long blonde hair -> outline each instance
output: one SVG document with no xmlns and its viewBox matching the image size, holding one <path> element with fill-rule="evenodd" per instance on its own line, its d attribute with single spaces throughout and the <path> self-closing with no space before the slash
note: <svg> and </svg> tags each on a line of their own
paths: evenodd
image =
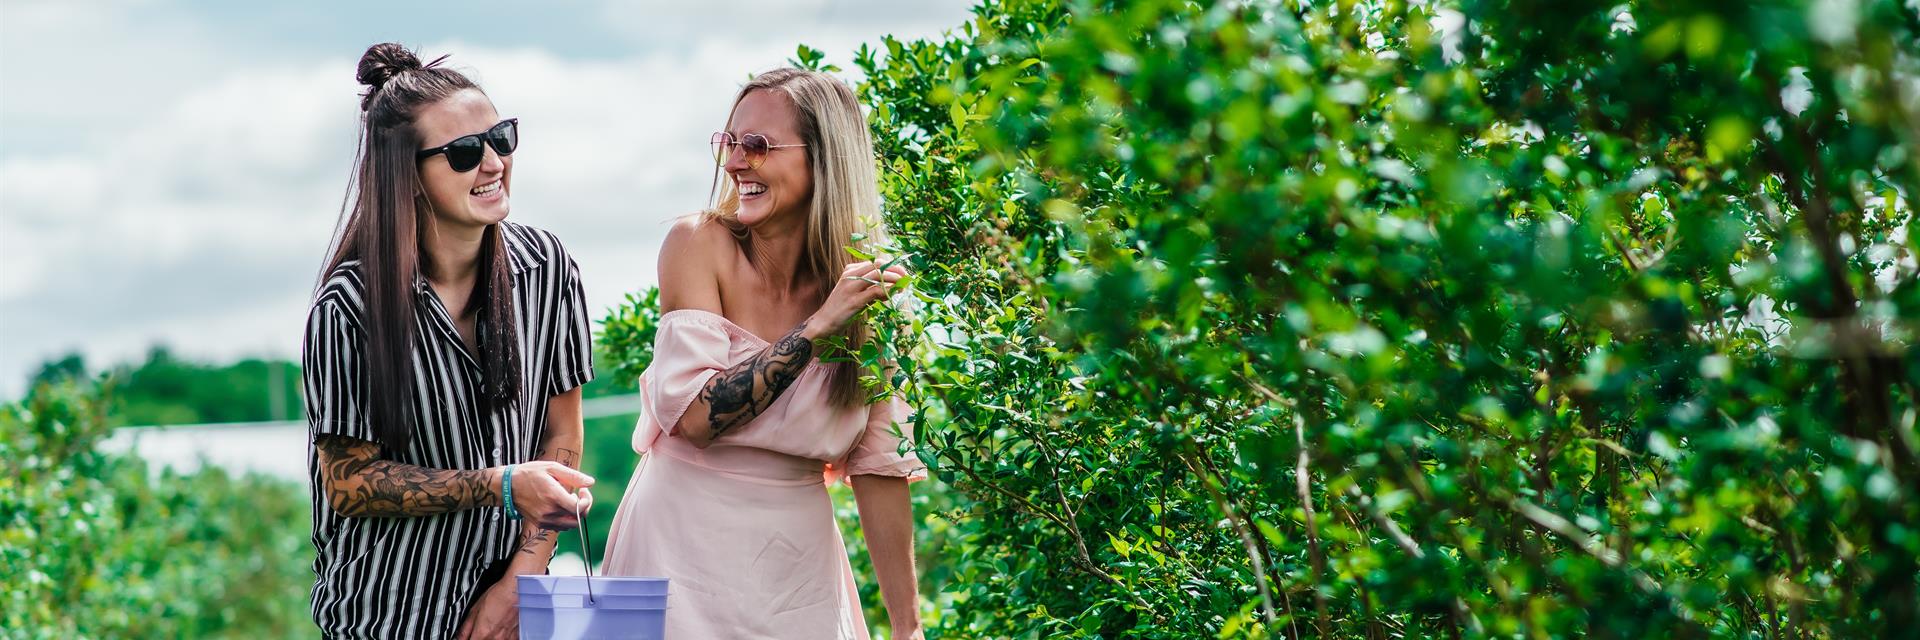
<svg viewBox="0 0 1920 640">
<path fill-rule="evenodd" d="M 813 185 L 803 251 L 796 278 L 812 278 L 818 280 L 823 294 L 832 290 L 845 267 L 856 260 L 845 248 L 866 249 L 882 231 L 874 152 L 867 125 L 854 93 L 846 83 L 824 73 L 784 67 L 757 76 L 740 89 L 733 104 L 734 109 L 750 93 L 762 90 L 783 92 L 797 108 L 796 126 L 808 161 Z M 721 170 L 716 168 L 712 193 L 713 206 L 702 214 L 705 220 L 718 222 L 730 228 L 749 261 L 758 264 L 754 247 L 744 225 L 738 221 L 739 194 L 732 180 L 721 180 Z M 855 361 L 835 364 L 829 383 L 836 403 L 851 405 L 865 400 L 859 382 L 862 367 Z M 842 334 L 850 351 L 868 339 L 871 333 L 864 324 L 855 322 Z M 731 108 L 727 128 L 731 130 Z"/>
</svg>

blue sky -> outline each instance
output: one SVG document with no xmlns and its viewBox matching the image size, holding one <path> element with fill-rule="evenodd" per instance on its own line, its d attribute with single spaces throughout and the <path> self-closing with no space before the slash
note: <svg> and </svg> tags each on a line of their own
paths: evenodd
<svg viewBox="0 0 1920 640">
<path fill-rule="evenodd" d="M 564 0 L 528 4 L 351 1 L 318 3 L 118 0 L 8 0 L 0 8 L 0 397 L 16 397 L 39 361 L 78 349 L 96 366 L 140 357 L 154 343 L 197 358 L 295 357 L 308 295 L 339 210 L 353 150 L 357 102 L 353 65 L 367 44 L 405 42 L 427 57 L 451 53 L 450 63 L 476 76 L 504 115 L 521 117 L 524 143 L 516 158 L 512 219 L 558 232 L 581 265 L 594 314 L 653 281 L 658 244 L 672 218 L 703 206 L 712 172 L 704 144 L 747 74 L 780 65 L 803 42 L 848 68 L 855 48 L 885 36 L 934 38 L 968 20 L 972 1 L 801 0 L 709 3 Z"/>
</svg>

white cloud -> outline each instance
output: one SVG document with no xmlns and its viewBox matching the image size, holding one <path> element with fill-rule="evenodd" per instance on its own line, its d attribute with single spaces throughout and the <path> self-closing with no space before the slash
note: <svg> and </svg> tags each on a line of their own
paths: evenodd
<svg viewBox="0 0 1920 640">
<path fill-rule="evenodd" d="M 180 94 L 199 86 L 200 76 L 232 63 L 210 44 L 219 41 L 212 30 L 168 13 L 166 4 L 145 0 L 8 0 L 0 11 L 0 77 L 4 78 L 5 92 L 0 97 L 0 122 L 4 122 L 9 156 L 24 147 L 34 149 L 74 149 L 108 140 L 145 115 L 144 110 L 154 104 L 169 104 Z"/>
<path fill-rule="evenodd" d="M 637 42 L 687 42 L 691 40 L 735 46 L 759 46 L 778 42 L 786 53 L 802 42 L 827 52 L 844 67 L 850 67 L 852 53 L 860 42 L 877 43 L 881 35 L 892 34 L 902 38 L 933 37 L 970 19 L 969 2 L 900 2 L 893 0 L 750 0 L 742 2 L 687 2 L 672 0 L 608 1 L 601 10 L 602 21 L 610 28 L 630 35 Z"/>
</svg>

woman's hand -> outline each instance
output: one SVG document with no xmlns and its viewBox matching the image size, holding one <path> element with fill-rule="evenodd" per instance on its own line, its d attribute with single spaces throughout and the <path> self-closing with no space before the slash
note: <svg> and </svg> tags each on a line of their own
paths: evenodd
<svg viewBox="0 0 1920 640">
<path fill-rule="evenodd" d="M 593 500 L 586 488 L 595 484 L 592 477 L 557 462 L 545 461 L 534 461 L 517 465 L 512 478 L 513 502 L 522 517 L 534 526 L 557 531 L 570 530 L 580 525 L 577 516 L 583 516 L 590 510 Z"/>
<path fill-rule="evenodd" d="M 898 264 L 884 269 L 873 261 L 863 261 L 848 265 L 818 311 L 808 319 L 803 334 L 809 340 L 841 332 L 868 306 L 886 297 L 894 284 L 907 275 L 906 269 Z"/>
<path fill-rule="evenodd" d="M 513 575 L 508 575 L 490 587 L 476 600 L 455 636 L 456 640 L 512 640 L 519 637 L 517 602 L 517 581 Z"/>
</svg>

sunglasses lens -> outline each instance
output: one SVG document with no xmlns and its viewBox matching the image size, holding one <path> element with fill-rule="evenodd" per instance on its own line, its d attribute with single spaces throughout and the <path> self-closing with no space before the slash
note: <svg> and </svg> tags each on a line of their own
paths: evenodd
<svg viewBox="0 0 1920 640">
<path fill-rule="evenodd" d="M 725 165 L 732 140 L 730 135 L 724 132 L 715 132 L 710 138 L 710 142 L 715 162 L 720 165 Z"/>
<path fill-rule="evenodd" d="M 499 155 L 504 156 L 512 154 L 517 147 L 517 121 L 509 120 L 498 124 L 488 132 L 488 141 Z"/>
<path fill-rule="evenodd" d="M 757 164 L 770 151 L 770 143 L 765 137 L 758 134 L 747 134 L 741 138 L 740 145 L 745 152 L 750 163 Z"/>
<path fill-rule="evenodd" d="M 484 148 L 478 136 L 468 136 L 457 139 L 451 143 L 445 153 L 450 167 L 457 172 L 463 172 L 471 171 L 479 165 L 482 159 Z"/>
</svg>

